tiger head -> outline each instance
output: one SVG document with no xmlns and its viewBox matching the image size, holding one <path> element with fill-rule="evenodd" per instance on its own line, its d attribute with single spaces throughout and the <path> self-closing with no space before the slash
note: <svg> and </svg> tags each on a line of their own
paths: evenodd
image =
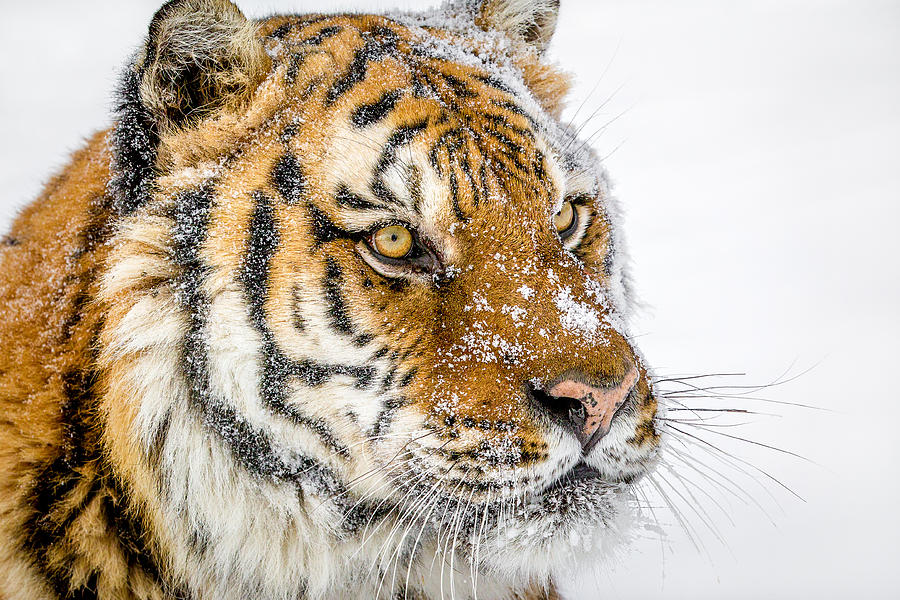
<svg viewBox="0 0 900 600">
<path fill-rule="evenodd" d="M 479 594 L 487 598 L 547 582 L 552 570 L 577 555 L 592 558 L 616 533 L 634 482 L 651 468 L 658 450 L 657 408 L 646 365 L 628 336 L 629 291 L 616 209 L 603 168 L 585 140 L 559 118 L 567 81 L 541 54 L 552 34 L 559 3 L 548 0 L 459 0 L 427 14 L 278 16 L 252 23 L 228 0 L 172 0 L 156 13 L 146 44 L 124 75 L 117 123 L 111 138 L 115 159 L 111 189 L 121 218 L 102 282 L 106 320 L 100 337 L 107 447 L 162 558 L 180 584 L 211 597 L 338 597 L 342 590 L 430 597 L 444 584 L 471 590 L 480 573 Z"/>
</svg>

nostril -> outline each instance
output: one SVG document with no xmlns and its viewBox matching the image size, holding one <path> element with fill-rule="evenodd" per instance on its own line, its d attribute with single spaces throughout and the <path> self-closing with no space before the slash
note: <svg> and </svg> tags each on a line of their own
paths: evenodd
<svg viewBox="0 0 900 600">
<path fill-rule="evenodd" d="M 633 366 L 623 379 L 611 387 L 599 387 L 572 379 L 566 379 L 555 384 L 546 390 L 534 385 L 529 385 L 529 393 L 545 414 L 557 423 L 572 432 L 582 445 L 583 453 L 587 454 L 611 428 L 613 418 L 621 410 L 638 379 L 638 372 Z"/>
<path fill-rule="evenodd" d="M 537 406 L 538 410 L 556 424 L 574 433 L 583 428 L 587 417 L 587 412 L 584 406 L 578 399 L 551 395 L 541 387 L 528 384 L 529 395 Z"/>
<path fill-rule="evenodd" d="M 566 398 L 564 399 L 570 402 L 569 413 L 569 421 L 577 427 L 582 428 L 587 419 L 587 411 L 583 403 L 573 398 Z"/>
</svg>

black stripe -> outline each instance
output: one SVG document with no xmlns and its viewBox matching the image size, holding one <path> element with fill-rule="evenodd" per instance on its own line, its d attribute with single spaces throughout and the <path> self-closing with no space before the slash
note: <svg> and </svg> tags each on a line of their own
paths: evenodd
<svg viewBox="0 0 900 600">
<path fill-rule="evenodd" d="M 293 24 L 289 22 L 280 26 L 270 33 L 269 36 L 270 37 L 278 39 L 282 39 L 292 30 Z"/>
<path fill-rule="evenodd" d="M 113 130 L 112 137 L 113 162 L 112 167 L 113 175 L 109 185 L 114 197 L 114 209 L 121 214 L 129 214 L 144 204 L 149 200 L 156 176 L 155 166 L 159 138 L 156 123 L 150 112 L 142 103 L 140 97 L 140 88 L 142 73 L 128 66 L 119 86 L 117 111 L 118 121 Z"/>
<path fill-rule="evenodd" d="M 342 269 L 334 257 L 328 256 L 326 260 L 326 269 L 323 284 L 323 294 L 328 307 L 328 312 L 331 322 L 331 326 L 343 334 L 352 335 L 354 330 L 352 322 L 348 314 L 346 305 L 341 288 L 343 277 Z"/>
<path fill-rule="evenodd" d="M 311 203 L 307 203 L 307 206 L 314 243 L 314 247 L 318 247 L 323 244 L 334 240 L 352 237 L 350 233 L 336 225 L 327 214 Z"/>
<path fill-rule="evenodd" d="M 431 87 L 427 79 L 417 72 L 413 72 L 411 75 L 412 79 L 412 84 L 413 96 L 417 98 L 433 98 L 437 96 L 436 92 Z"/>
<path fill-rule="evenodd" d="M 400 397 L 394 397 L 386 399 L 380 411 L 370 432 L 370 437 L 376 437 L 388 430 L 399 409 L 411 403 L 408 399 Z"/>
<path fill-rule="evenodd" d="M 535 141 L 534 134 L 530 131 L 512 124 L 505 116 L 486 112 L 482 112 L 479 116 L 495 127 L 489 131 L 496 132 L 498 127 L 507 129 L 511 132 L 524 138 L 529 142 L 534 143 Z M 521 147 L 523 144 L 519 144 Z"/>
<path fill-rule="evenodd" d="M 490 194 L 489 186 L 487 178 L 487 164 L 483 159 L 479 171 L 479 181 L 481 193 L 484 197 L 488 197 Z"/>
<path fill-rule="evenodd" d="M 513 89 L 499 79 L 493 76 L 485 74 L 480 74 L 472 76 L 476 79 L 487 85 L 510 95 L 516 95 Z"/>
<path fill-rule="evenodd" d="M 295 155 L 290 152 L 286 152 L 278 161 L 272 171 L 272 183 L 274 187 L 286 202 L 290 204 L 297 204 L 306 196 L 306 183 L 301 164 Z"/>
<path fill-rule="evenodd" d="M 472 172 L 468 157 L 464 157 L 460 162 L 461 169 L 469 183 L 471 191 L 471 199 L 473 207 L 478 207 L 480 203 L 480 192 Z"/>
<path fill-rule="evenodd" d="M 373 203 L 350 191 L 349 187 L 345 184 L 340 184 L 335 195 L 336 202 L 340 205 L 359 210 L 375 210 L 383 207 Z"/>
<path fill-rule="evenodd" d="M 343 76 L 336 80 L 326 94 L 325 105 L 330 106 L 354 86 L 365 79 L 369 62 L 377 61 L 396 52 L 398 40 L 395 33 L 388 29 L 383 29 L 384 33 L 382 37 L 370 40 L 357 50 L 347 69 Z"/>
<path fill-rule="evenodd" d="M 274 217 L 274 208 L 271 199 L 264 193 L 258 191 L 253 194 L 255 205 L 249 228 L 249 234 L 240 275 L 253 324 L 263 335 L 264 341 L 262 347 L 263 358 L 260 387 L 260 394 L 265 405 L 279 414 L 316 432 L 323 443 L 342 456 L 349 457 L 349 451 L 323 422 L 304 415 L 294 406 L 287 404 L 285 396 L 289 381 L 296 375 L 297 369 L 295 363 L 280 351 L 268 326 L 265 313 L 265 303 L 269 296 L 269 272 L 272 259 L 279 246 L 279 236 Z"/>
<path fill-rule="evenodd" d="M 174 223 L 172 235 L 173 245 L 173 260 L 180 266 L 184 268 L 184 275 L 203 275 L 204 268 L 200 256 L 199 249 L 206 237 L 212 203 L 212 195 L 208 188 L 205 187 L 183 193 L 176 201 L 173 214 Z M 182 283 L 189 283 L 188 288 L 179 288 L 186 294 L 192 297 L 199 292 L 196 286 L 198 282 L 196 277 L 182 278 Z"/>
<path fill-rule="evenodd" d="M 545 157 L 543 153 L 539 151 L 537 151 L 534 159 L 532 168 L 535 176 L 542 182 L 546 183 L 550 188 L 554 188 L 555 193 L 555 188 L 549 178 L 545 168 Z M 547 197 L 553 197 L 554 193 L 549 193 Z"/>
<path fill-rule="evenodd" d="M 351 117 L 351 121 L 356 127 L 361 128 L 370 126 L 384 119 L 395 107 L 402 94 L 401 90 L 392 90 L 384 93 L 379 99 L 372 103 L 360 105 L 354 111 Z"/>
<path fill-rule="evenodd" d="M 385 204 L 401 205 L 402 204 L 390 188 L 386 184 L 380 175 L 376 175 L 373 179 L 370 187 L 374 196 L 380 201 Z"/>
<path fill-rule="evenodd" d="M 370 334 L 365 333 L 359 334 L 354 337 L 353 341 L 354 345 L 360 346 L 361 347 L 366 345 L 370 343 L 374 340 L 374 336 Z"/>
<path fill-rule="evenodd" d="M 449 171 L 449 181 L 451 204 L 455 215 L 458 220 L 464 222 L 466 221 L 466 216 L 460 205 L 459 196 L 459 187 L 455 167 L 451 164 Z"/>
<path fill-rule="evenodd" d="M 444 80 L 458 98 L 470 98 L 477 97 L 477 93 L 473 92 L 468 86 L 464 80 L 448 73 L 440 73 Z"/>
<path fill-rule="evenodd" d="M 279 245 L 279 238 L 274 218 L 274 210 L 271 199 L 264 193 L 258 191 L 253 193 L 255 207 L 249 227 L 249 235 L 239 277 L 244 287 L 252 321 L 259 331 L 267 328 L 264 305 L 269 296 L 268 283 L 269 271 L 271 260 Z"/>
<path fill-rule="evenodd" d="M 451 157 L 451 150 L 459 147 L 461 143 L 462 130 L 455 128 L 443 132 L 434 143 L 429 154 L 429 158 L 433 169 L 441 176 L 443 176 L 443 168 L 441 167 L 439 154 L 441 150 L 447 150 L 449 160 Z"/>
<path fill-rule="evenodd" d="M 300 41 L 300 44 L 307 45 L 319 45 L 326 40 L 338 34 L 344 29 L 339 26 L 333 25 L 324 27 L 315 34 Z"/>
<path fill-rule="evenodd" d="M 290 56 L 285 73 L 285 85 L 289 87 L 294 85 L 301 66 L 305 61 L 307 57 L 307 53 L 301 52 L 295 52 Z"/>
<path fill-rule="evenodd" d="M 396 158 L 396 153 L 398 149 L 407 145 L 412 142 L 416 135 L 427 128 L 428 124 L 428 119 L 423 120 L 407 125 L 399 127 L 393 131 L 391 135 L 385 143 L 381 154 L 376 164 L 376 173 L 381 174 L 393 163 Z"/>
<path fill-rule="evenodd" d="M 301 124 L 296 120 L 294 120 L 286 126 L 279 137 L 280 141 L 285 144 L 289 143 L 299 132 Z"/>
<path fill-rule="evenodd" d="M 464 211 L 462 210 L 460 202 L 460 189 L 455 167 L 455 163 L 460 162 L 465 162 L 466 157 L 463 157 L 461 161 L 457 160 L 457 146 L 448 146 L 449 178 L 450 195 L 452 208 L 457 219 L 462 222 L 466 222 L 468 218 Z"/>
<path fill-rule="evenodd" d="M 391 367 L 382 380 L 381 388 L 385 391 L 390 388 L 393 383 L 398 368 L 396 365 Z"/>
<path fill-rule="evenodd" d="M 404 375 L 399 384 L 400 388 L 407 387 L 411 383 L 418 371 L 418 367 L 413 367 Z"/>
<path fill-rule="evenodd" d="M 491 100 L 491 104 L 510 112 L 518 115 L 526 119 L 533 130 L 540 130 L 541 128 L 537 121 L 521 107 L 513 102 L 509 101 L 503 101 Z"/>
</svg>

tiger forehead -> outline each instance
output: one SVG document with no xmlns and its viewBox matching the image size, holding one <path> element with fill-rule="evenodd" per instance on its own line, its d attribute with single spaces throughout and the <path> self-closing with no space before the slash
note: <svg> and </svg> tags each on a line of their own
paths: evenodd
<svg viewBox="0 0 900 600">
<path fill-rule="evenodd" d="M 517 218 L 529 206 L 535 209 L 531 216 L 540 220 L 562 194 L 565 183 L 545 128 L 521 103 L 512 86 L 485 68 L 448 59 L 426 47 L 427 42 L 450 35 L 435 29 L 414 31 L 385 17 L 369 15 L 345 15 L 313 18 L 277 17 L 262 23 L 261 30 L 275 46 L 269 51 L 282 66 L 284 83 L 296 97 L 307 126 L 288 125 L 286 137 L 302 133 L 293 145 L 307 148 L 304 155 L 321 164 L 321 178 L 333 194 L 348 185 L 340 171 L 359 166 L 360 159 L 345 160 L 349 155 L 370 154 L 370 164 L 355 173 L 375 171 L 372 190 L 384 204 L 392 204 L 398 192 L 380 178 L 399 171 L 405 172 L 407 196 L 414 197 L 429 185 L 420 182 L 421 169 L 430 167 L 449 190 L 449 201 L 456 220 L 467 220 L 481 205 L 492 204 L 510 209 L 509 198 L 527 199 L 516 206 Z M 424 150 L 426 164 L 415 164 L 411 154 L 417 147 Z M 337 154 L 340 164 L 316 158 Z M 353 191 L 366 197 L 368 185 Z"/>
</svg>

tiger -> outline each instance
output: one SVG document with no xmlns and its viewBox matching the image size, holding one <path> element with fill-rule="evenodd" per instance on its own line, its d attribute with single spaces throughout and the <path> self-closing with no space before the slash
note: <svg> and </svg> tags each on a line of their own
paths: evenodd
<svg viewBox="0 0 900 600">
<path fill-rule="evenodd" d="M 587 567 L 628 540 L 636 484 L 659 463 L 661 413 L 649 368 L 628 331 L 635 304 L 618 206 L 607 173 L 589 143 L 562 115 L 571 78 L 546 56 L 560 9 L 558 0 L 453 0 L 425 12 L 305 14 L 249 19 L 229 0 L 170 0 L 155 13 L 140 47 L 122 71 L 111 128 L 94 134 L 15 220 L 2 242 L 0 359 L 0 597 L 8 599 L 414 599 L 550 600 L 560 598 L 560 573 Z"/>
</svg>

